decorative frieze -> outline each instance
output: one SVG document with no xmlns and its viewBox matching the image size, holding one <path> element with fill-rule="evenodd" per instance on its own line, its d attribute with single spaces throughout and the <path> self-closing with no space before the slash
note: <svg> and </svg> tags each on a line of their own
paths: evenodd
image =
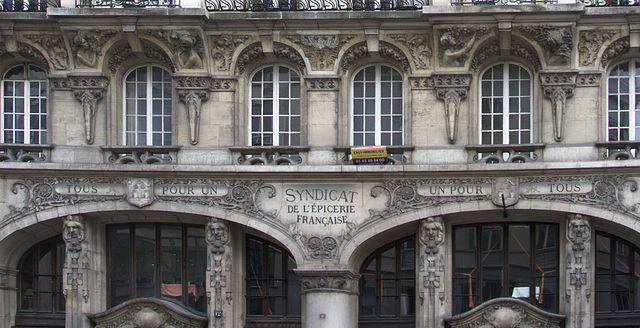
<svg viewBox="0 0 640 328">
<path fill-rule="evenodd" d="M 214 67 L 217 71 L 226 72 L 230 70 L 233 55 L 237 48 L 251 37 L 248 35 L 238 35 L 224 34 L 222 35 L 213 35 L 209 37 L 211 49 L 211 57 L 213 60 Z"/>
<path fill-rule="evenodd" d="M 439 30 L 439 50 L 438 55 L 440 66 L 449 67 L 463 67 L 467 60 L 471 50 L 479 39 L 491 32 L 490 28 L 482 26 L 478 26 L 474 27 L 454 27 Z"/>
<path fill-rule="evenodd" d="M 596 72 L 590 73 L 586 72 L 584 73 L 579 73 L 577 78 L 576 85 L 576 86 L 581 87 L 599 86 L 600 84 L 600 80 L 602 75 L 600 72 Z"/>
<path fill-rule="evenodd" d="M 410 77 L 409 79 L 410 85 L 413 90 L 424 90 L 433 89 L 435 86 L 435 82 L 433 77 Z"/>
<path fill-rule="evenodd" d="M 305 55 L 309 61 L 312 70 L 319 71 L 332 71 L 338 58 L 338 54 L 341 49 L 341 47 L 355 37 L 355 35 L 321 35 L 313 34 L 311 35 L 290 35 L 284 36 L 290 41 L 300 46 L 303 50 Z"/>
<path fill-rule="evenodd" d="M 391 34 L 389 37 L 401 43 L 409 49 L 412 61 L 416 68 L 422 70 L 426 70 L 431 68 L 431 62 L 433 54 L 432 46 L 433 40 L 433 36 L 430 34 Z"/>
<path fill-rule="evenodd" d="M 48 58 L 54 69 L 59 70 L 66 70 L 68 67 L 68 54 L 63 37 L 59 34 L 45 34 L 42 33 L 33 35 L 32 34 L 24 35 L 24 38 L 32 41 L 39 45 L 46 53 Z"/>
<path fill-rule="evenodd" d="M 602 45 L 612 39 L 615 35 L 619 33 L 617 30 L 605 29 L 599 27 L 591 30 L 583 30 L 579 32 L 579 40 L 578 44 L 579 62 L 581 66 L 593 66 L 596 60 Z"/>
<path fill-rule="evenodd" d="M 69 34 L 70 43 L 74 59 L 75 59 L 75 68 L 97 68 L 100 57 L 103 55 L 102 50 L 107 41 L 118 33 L 114 30 L 84 30 Z"/>
<path fill-rule="evenodd" d="M 545 96 L 551 99 L 552 103 L 552 108 L 554 135 L 554 139 L 558 142 L 562 141 L 563 137 L 563 131 L 566 108 L 566 100 L 573 95 L 578 74 L 577 72 L 546 72 L 540 74 L 541 81 Z"/>
<path fill-rule="evenodd" d="M 520 32 L 527 37 L 537 42 L 545 51 L 547 64 L 551 66 L 566 65 L 570 63 L 573 46 L 573 33 L 569 27 L 562 27 L 546 25 L 541 25 L 537 26 L 522 26 L 518 28 Z"/>
</svg>

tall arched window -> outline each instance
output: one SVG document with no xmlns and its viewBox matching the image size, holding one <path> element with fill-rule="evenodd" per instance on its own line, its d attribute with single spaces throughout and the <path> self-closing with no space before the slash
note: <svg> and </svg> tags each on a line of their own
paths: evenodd
<svg viewBox="0 0 640 328">
<path fill-rule="evenodd" d="M 521 299 L 549 312 L 558 312 L 558 228 L 556 224 L 540 223 L 492 223 L 458 226 L 454 227 L 453 236 L 454 292 L 453 290 L 454 314 L 465 312 L 491 299 L 503 297 L 511 297 Z"/>
<path fill-rule="evenodd" d="M 636 116 L 640 113 L 640 85 L 640 64 L 636 61 L 630 61 L 616 65 L 610 72 L 607 79 L 608 141 L 617 141 L 640 140 L 640 118 L 636 120 Z"/>
<path fill-rule="evenodd" d="M 595 302 L 596 320 L 596 327 L 625 327 L 636 326 L 640 318 L 640 249 L 627 241 L 621 238 L 601 232 L 596 232 L 596 270 L 595 274 L 596 284 Z"/>
<path fill-rule="evenodd" d="M 352 145 L 359 146 L 386 145 L 384 146 L 404 145 L 404 113 L 403 82 L 402 75 L 392 67 L 379 64 L 366 67 L 357 72 L 354 77 L 352 89 L 352 118 L 351 122 L 352 136 Z"/>
<path fill-rule="evenodd" d="M 507 144 L 527 144 L 532 142 L 532 82 L 531 75 L 527 69 L 516 63 L 503 63 L 492 66 L 481 75 L 480 88 L 480 143 L 488 145 Z"/>
<path fill-rule="evenodd" d="M 300 77 L 296 72 L 286 66 L 278 65 L 265 67 L 254 73 L 251 79 L 250 112 L 250 146 L 299 146 L 301 142 L 301 124 Z"/>
<path fill-rule="evenodd" d="M 22 258 L 19 264 L 18 309 L 16 316 L 16 327 L 65 327 L 65 299 L 63 295 L 64 283 L 62 276 L 62 271 L 65 259 L 65 247 L 63 238 L 59 235 L 42 242 L 29 249 Z"/>
<path fill-rule="evenodd" d="M 360 307 L 359 328 L 378 327 L 415 327 L 415 237 L 411 236 L 388 244 L 374 251 L 363 263 L 360 270 L 361 277 L 360 284 Z"/>
<path fill-rule="evenodd" d="M 44 70 L 36 66 L 29 64 L 24 64 L 11 69 L 3 76 L 2 91 L 3 98 L 2 107 L 2 127 L 3 131 L 2 138 L 2 143 L 33 144 L 45 144 L 47 141 L 46 133 L 47 127 L 47 85 L 46 74 Z"/>
<path fill-rule="evenodd" d="M 294 271 L 297 267 L 294 259 L 286 250 L 268 241 L 248 235 L 246 247 L 246 281 L 247 291 L 246 295 L 247 315 L 244 327 L 249 328 L 269 327 L 278 328 L 299 327 L 301 322 L 301 293 L 300 279 Z"/>
<path fill-rule="evenodd" d="M 126 145 L 145 146 L 160 146 L 171 145 L 172 107 L 172 78 L 170 73 L 164 68 L 151 64 L 136 68 L 127 74 L 124 83 L 125 96 L 124 103 L 124 133 L 123 140 Z"/>
<path fill-rule="evenodd" d="M 148 224 L 125 224 L 111 225 L 107 227 L 109 291 L 108 302 L 110 308 L 131 299 L 146 297 L 158 297 L 171 298 L 195 310 L 206 313 L 205 279 L 206 265 L 206 244 L 203 227 L 196 226 L 146 223 Z"/>
</svg>

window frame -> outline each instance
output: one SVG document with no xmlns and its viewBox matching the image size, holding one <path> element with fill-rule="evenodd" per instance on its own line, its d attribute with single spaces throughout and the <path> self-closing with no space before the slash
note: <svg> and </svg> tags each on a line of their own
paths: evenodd
<svg viewBox="0 0 640 328">
<path fill-rule="evenodd" d="M 123 76 L 122 83 L 122 145 L 129 146 L 169 146 L 173 144 L 173 124 L 174 106 L 173 102 L 174 98 L 173 77 L 170 70 L 158 64 L 151 63 L 130 68 Z M 139 97 L 128 98 L 127 93 L 127 84 L 131 83 L 135 85 L 141 83 L 140 81 L 127 81 L 130 75 L 135 73 L 140 68 L 146 68 L 145 90 L 146 96 L 138 98 Z M 167 98 L 165 94 L 161 97 L 157 98 L 153 97 L 153 89 L 154 83 L 160 83 L 163 87 L 160 91 L 164 93 L 164 83 L 168 83 L 170 87 L 169 97 Z M 135 102 L 145 101 L 146 110 L 144 114 L 138 114 L 138 110 L 137 105 L 132 111 L 132 115 L 128 115 L 128 110 L 127 103 L 130 99 Z M 146 129 L 139 129 L 138 122 L 133 122 L 134 129 L 130 130 L 128 128 L 129 117 L 134 120 L 140 116 L 145 116 Z M 161 114 L 154 114 L 154 102 L 159 100 L 163 103 L 169 101 L 169 114 L 164 107 L 160 110 Z M 153 68 L 158 68 L 162 70 L 163 76 L 160 81 L 153 81 Z M 161 127 L 155 131 L 154 128 L 153 119 L 157 117 L 162 118 Z M 161 143 L 154 145 L 153 139 L 156 134 L 161 134 Z M 138 144 L 139 134 L 144 132 L 145 136 L 145 144 Z M 128 142 L 128 136 L 133 137 L 133 142 Z M 168 129 L 165 128 L 167 118 L 169 120 Z M 164 78 L 165 73 L 169 75 L 169 80 Z M 134 90 L 134 95 L 137 95 L 137 90 Z"/>
<path fill-rule="evenodd" d="M 2 113 L 0 117 L 0 125 L 2 128 L 2 134 L 0 134 L 0 139 L 2 143 L 7 143 L 6 134 L 8 130 L 5 128 L 7 115 L 11 116 L 14 123 L 9 131 L 11 131 L 13 142 L 10 144 L 25 144 L 42 145 L 47 143 L 48 121 L 48 83 L 46 70 L 37 65 L 29 63 L 24 63 L 13 66 L 4 72 L 0 91 L 2 95 L 3 100 L 0 105 L 0 109 Z M 22 129 L 15 128 L 15 120 L 16 112 L 9 113 L 5 112 L 5 103 L 8 99 L 13 99 L 14 103 L 22 98 L 23 112 Z M 22 95 L 20 96 L 12 95 L 8 96 L 6 91 L 7 83 L 11 83 L 14 85 L 18 82 L 23 82 Z M 5 76 L 18 67 L 22 67 L 24 76 L 22 79 L 9 79 Z M 40 79 L 31 77 L 31 67 L 36 68 L 44 74 L 44 78 Z M 40 105 L 38 106 L 39 112 L 32 113 L 30 103 L 34 100 L 38 100 Z M 32 117 L 37 117 L 41 126 L 44 125 L 44 128 L 32 127 L 31 123 Z M 39 94 L 34 97 L 31 93 L 32 84 L 39 84 Z M 23 134 L 21 143 L 15 140 L 17 132 L 22 132 Z M 32 136 L 35 132 L 38 136 L 39 142 L 32 143 Z M 41 123 L 44 119 L 44 124 Z"/>
<path fill-rule="evenodd" d="M 406 86 L 405 77 L 402 71 L 391 65 L 384 63 L 371 64 L 357 69 L 351 77 L 349 99 L 349 129 L 350 127 L 349 139 L 350 145 L 357 146 L 375 146 L 379 145 L 392 146 L 401 146 L 406 143 L 407 135 L 407 128 L 405 123 L 407 119 L 405 99 Z M 361 99 L 365 102 L 372 97 L 367 97 L 364 88 L 362 97 L 356 97 L 357 82 L 366 83 L 374 83 L 375 90 L 373 95 L 374 109 L 373 119 L 374 118 L 373 129 L 368 131 L 365 117 L 371 115 L 367 114 L 363 103 L 362 114 L 356 114 L 356 101 Z M 391 104 L 396 100 L 400 100 L 401 110 L 400 114 L 394 113 L 394 105 L 391 106 L 389 113 L 382 114 L 382 98 L 388 98 Z M 375 70 L 375 77 L 374 81 L 368 81 L 365 76 L 362 81 L 356 81 L 358 75 L 364 72 L 372 66 Z M 387 81 L 382 81 L 382 67 L 391 69 L 391 80 Z M 391 89 L 388 97 L 382 96 L 382 83 L 391 83 Z M 383 119 L 386 116 L 390 117 L 389 128 L 387 131 L 382 131 Z M 356 131 L 356 117 L 363 116 L 362 130 Z M 400 97 L 394 96 L 393 85 L 400 81 Z M 394 118 L 400 117 L 400 130 L 393 130 Z M 371 134 L 373 131 L 374 139 L 374 144 L 367 143 L 365 134 Z M 388 145 L 382 142 L 382 135 L 385 134 L 390 134 Z M 401 135 L 399 144 L 394 142 L 393 134 L 399 134 Z M 357 142 L 356 134 L 363 134 L 362 142 Z M 399 75 L 398 81 L 392 77 L 395 72 Z"/>
<path fill-rule="evenodd" d="M 265 65 L 257 69 L 249 76 L 247 97 L 248 99 L 247 113 L 248 121 L 247 137 L 249 146 L 256 147 L 268 147 L 273 146 L 278 147 L 299 146 L 303 144 L 302 135 L 303 126 L 302 121 L 303 87 L 301 74 L 293 68 L 287 65 L 279 63 L 269 65 Z M 259 73 L 262 74 L 266 68 L 273 68 L 271 84 L 273 85 L 271 97 L 264 97 L 264 85 L 266 81 L 263 78 L 259 81 L 253 81 Z M 258 130 L 254 131 L 254 117 L 258 119 L 266 117 L 271 117 L 271 131 L 265 130 L 264 119 L 260 121 L 260 126 Z M 279 72 L 280 68 L 285 68 L 289 70 L 289 81 L 281 82 Z M 271 101 L 273 105 L 271 114 L 264 114 L 264 101 Z M 262 93 L 260 97 L 254 97 L 253 90 L 254 83 L 259 83 L 262 87 L 260 89 Z M 289 87 L 288 96 L 281 97 L 281 85 L 286 82 Z M 255 100 L 261 102 L 260 110 L 260 114 L 254 114 L 253 109 L 253 104 Z M 289 107 L 288 113 L 282 114 L 280 106 L 283 101 L 288 101 Z M 287 132 L 281 126 L 281 119 L 287 119 L 289 127 Z M 297 118 L 299 127 L 297 130 L 292 129 L 292 118 Z M 272 142 L 265 145 L 265 135 L 271 134 Z M 291 105 L 296 102 L 298 103 L 298 110 L 295 115 Z M 287 144 L 281 144 L 281 137 L 286 135 L 288 140 Z M 294 97 L 294 89 L 292 89 L 296 84 L 298 97 Z M 254 142 L 254 135 L 259 136 L 260 142 Z M 292 142 L 292 136 L 297 136 L 297 142 Z M 290 79 L 294 73 L 297 80 Z"/>
<path fill-rule="evenodd" d="M 632 104 L 635 104 L 640 98 L 640 92 L 633 92 L 637 88 L 636 84 L 640 83 L 640 72 L 636 72 L 640 69 L 640 61 L 633 59 L 620 62 L 613 66 L 607 71 L 606 86 L 606 137 L 608 142 L 623 141 L 635 141 L 640 140 L 640 120 L 636 121 L 636 117 L 640 112 L 640 108 L 632 108 Z M 620 108 L 620 98 L 625 95 L 628 96 L 627 108 L 628 116 L 626 125 L 619 124 L 621 121 L 620 116 L 623 109 Z M 616 69 L 627 63 L 627 69 L 626 76 L 612 76 L 612 74 Z M 626 77 L 628 90 L 626 94 L 620 93 L 620 82 L 623 77 Z M 617 112 L 618 127 L 611 127 L 611 112 Z M 611 93 L 612 84 L 612 80 L 618 80 L 618 85 L 617 92 Z M 615 110 L 611 108 L 611 98 L 615 96 L 618 103 Z M 626 129 L 628 134 L 626 139 L 621 138 L 621 130 Z M 616 140 L 612 140 L 612 130 L 615 130 Z"/>
<path fill-rule="evenodd" d="M 534 135 L 535 131 L 534 126 L 534 80 L 532 71 L 527 67 L 516 61 L 503 61 L 491 65 L 482 71 L 478 76 L 478 144 L 485 145 L 502 145 L 506 144 L 517 145 L 532 144 L 535 138 Z M 528 129 L 522 127 L 522 118 L 518 122 L 519 129 L 512 129 L 509 118 L 511 106 L 509 99 L 514 98 L 521 99 L 528 96 L 521 93 L 516 96 L 511 97 L 510 90 L 510 82 L 517 79 L 512 79 L 510 75 L 509 68 L 512 64 L 516 66 L 522 71 L 523 69 L 529 76 L 528 100 L 529 112 Z M 501 83 L 502 81 L 501 95 L 497 95 L 493 93 L 487 96 L 483 95 L 484 91 L 483 83 L 485 74 L 490 70 L 503 64 Z M 502 115 L 496 115 L 493 104 L 490 111 L 484 114 L 483 109 L 483 101 L 487 97 L 490 99 L 500 99 L 502 106 Z M 493 116 L 501 116 L 502 123 L 500 129 L 484 129 L 483 118 L 486 114 Z M 512 142 L 510 135 L 512 132 L 516 132 L 518 136 L 519 142 Z M 523 137 L 521 133 L 529 131 L 529 140 L 526 142 L 522 142 Z M 494 140 L 494 133 L 501 133 L 502 137 L 499 143 Z M 517 116 L 521 118 L 523 114 L 521 104 L 518 108 Z M 490 140 L 486 141 L 483 135 L 486 133 L 490 134 Z M 518 77 L 517 81 L 523 82 L 527 80 Z M 495 82 L 499 80 L 491 78 L 488 82 Z M 493 119 L 490 124 L 493 128 Z"/>
</svg>

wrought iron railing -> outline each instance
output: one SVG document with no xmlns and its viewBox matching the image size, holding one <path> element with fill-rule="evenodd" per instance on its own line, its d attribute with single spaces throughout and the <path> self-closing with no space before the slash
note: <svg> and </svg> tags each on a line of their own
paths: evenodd
<svg viewBox="0 0 640 328">
<path fill-rule="evenodd" d="M 13 12 L 45 12 L 47 8 L 47 0 L 5 0 L 0 2 L 0 7 L 2 11 Z"/>
<path fill-rule="evenodd" d="M 531 4 L 555 4 L 559 1 L 555 0 L 451 0 L 451 5 L 510 5 Z"/>
<path fill-rule="evenodd" d="M 429 0 L 206 0 L 207 9 L 211 11 L 287 11 L 298 10 L 302 11 L 325 10 L 388 10 L 411 9 L 418 9 L 429 5 Z"/>
<path fill-rule="evenodd" d="M 180 0 L 76 0 L 76 7 L 81 8 L 85 7 L 90 8 L 96 7 L 97 8 L 101 7 L 112 8 L 142 7 L 180 7 Z"/>
<path fill-rule="evenodd" d="M 640 0 L 579 0 L 584 4 L 589 7 L 615 7 L 636 6 L 640 6 Z"/>
</svg>

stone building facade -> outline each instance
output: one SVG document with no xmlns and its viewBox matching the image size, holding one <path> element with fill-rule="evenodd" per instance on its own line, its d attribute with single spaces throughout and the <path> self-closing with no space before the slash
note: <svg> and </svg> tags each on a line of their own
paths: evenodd
<svg viewBox="0 0 640 328">
<path fill-rule="evenodd" d="M 354 1 L 194 2 L 64 0 L 60 2 L 4 2 L 0 18 L 0 71 L 2 78 L 0 165 L 0 327 L 307 327 L 635 327 L 640 317 L 640 161 L 640 7 L 634 2 L 579 3 Z M 351 146 L 386 146 L 388 165 L 353 165 Z"/>
</svg>

